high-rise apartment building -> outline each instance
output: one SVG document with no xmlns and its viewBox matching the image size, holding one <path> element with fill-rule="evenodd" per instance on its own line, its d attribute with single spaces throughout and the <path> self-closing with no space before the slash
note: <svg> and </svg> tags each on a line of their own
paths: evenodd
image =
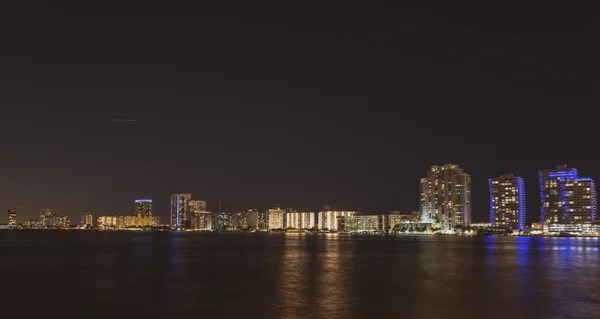
<svg viewBox="0 0 600 319">
<path fill-rule="evenodd" d="M 279 208 L 270 208 L 267 212 L 267 226 L 268 230 L 278 229 L 282 229 L 286 228 L 284 223 L 286 211 Z"/>
<path fill-rule="evenodd" d="M 152 199 L 139 199 L 134 201 L 134 215 L 140 217 L 152 217 L 153 215 L 153 203 Z"/>
<path fill-rule="evenodd" d="M 288 211 L 285 216 L 285 228 L 305 229 L 309 229 L 314 228 L 316 224 L 315 221 L 315 214 L 312 212 L 301 212 L 291 211 L 293 212 Z"/>
<path fill-rule="evenodd" d="M 171 194 L 170 221 L 170 230 L 184 230 L 188 221 L 188 216 L 189 202 L 191 199 L 191 194 Z"/>
<path fill-rule="evenodd" d="M 85 213 L 83 215 L 82 213 L 80 225 L 82 227 L 90 227 L 94 225 L 92 213 Z"/>
<path fill-rule="evenodd" d="M 207 211 L 207 205 L 206 201 L 196 200 L 189 200 L 188 205 L 188 213 L 190 217 L 191 223 L 191 228 L 195 230 L 209 231 L 213 229 L 213 215 Z"/>
<path fill-rule="evenodd" d="M 427 223 L 434 223 L 440 226 L 445 230 L 450 230 L 457 226 L 467 226 L 471 224 L 471 179 L 470 175 L 464 172 L 458 165 L 450 164 L 446 164 L 442 166 L 433 166 L 420 181 L 420 201 L 421 221 Z"/>
<path fill-rule="evenodd" d="M 551 224 L 571 224 L 590 223 L 596 219 L 597 205 L 596 189 L 594 181 L 588 177 L 579 177 L 577 169 L 563 165 L 553 169 L 546 169 L 538 171 L 541 200 L 541 210 L 540 223 L 544 225 Z"/>
<path fill-rule="evenodd" d="M 265 211 L 256 209 L 251 209 L 246 211 L 246 221 L 249 229 L 250 228 L 251 229 L 263 231 L 268 230 L 267 227 L 267 214 Z"/>
<path fill-rule="evenodd" d="M 328 210 L 330 211 L 322 211 L 318 213 L 318 220 L 317 218 L 318 228 L 321 230 L 338 231 L 338 219 L 351 216 L 357 215 L 357 211 L 334 211 Z"/>
<path fill-rule="evenodd" d="M 17 227 L 16 214 L 17 216 L 16 210 L 12 209 L 9 209 L 8 212 L 8 225 L 10 228 L 14 228 Z"/>
<path fill-rule="evenodd" d="M 521 231 L 525 229 L 526 205 L 524 182 L 523 178 L 511 174 L 502 176 L 495 178 L 488 179 L 490 202 L 490 222 L 494 230 L 514 230 Z"/>
</svg>

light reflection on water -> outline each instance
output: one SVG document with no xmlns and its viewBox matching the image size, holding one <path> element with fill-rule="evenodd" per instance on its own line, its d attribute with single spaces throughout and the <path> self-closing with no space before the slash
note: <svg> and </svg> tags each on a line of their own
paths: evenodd
<svg viewBox="0 0 600 319">
<path fill-rule="evenodd" d="M 244 317 L 257 318 L 586 318 L 600 318 L 600 241 L 596 239 L 504 237 L 467 238 L 461 237 L 356 237 L 340 235 L 274 234 L 247 234 L 36 232 L 7 234 L 0 243 L 0 272 L 3 276 L 0 300 L 13 306 L 5 309 L 6 317 L 32 317 L 65 310 L 65 299 L 73 317 L 103 317 L 128 318 L 135 314 L 150 318 Z M 37 300 L 39 307 L 28 307 L 31 300 Z"/>
</svg>

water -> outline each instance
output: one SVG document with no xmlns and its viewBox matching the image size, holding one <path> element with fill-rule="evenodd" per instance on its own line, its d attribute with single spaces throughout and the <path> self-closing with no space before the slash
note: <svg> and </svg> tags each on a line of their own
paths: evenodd
<svg viewBox="0 0 600 319">
<path fill-rule="evenodd" d="M 31 318 L 43 316 L 64 318 L 373 318 L 600 318 L 600 240 L 571 238 L 431 237 L 363 237 L 339 235 L 267 234 L 225 234 L 61 231 L 13 231 L 5 234 L 0 243 L 0 310 L 4 318 Z"/>
</svg>

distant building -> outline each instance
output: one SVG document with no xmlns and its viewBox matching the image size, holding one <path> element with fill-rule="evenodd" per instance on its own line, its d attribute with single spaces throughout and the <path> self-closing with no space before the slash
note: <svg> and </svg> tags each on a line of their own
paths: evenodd
<svg viewBox="0 0 600 319">
<path fill-rule="evenodd" d="M 321 230 L 338 231 L 338 218 L 343 217 L 353 216 L 359 213 L 355 211 L 333 211 L 322 211 L 318 213 L 318 220 L 317 218 L 318 228 Z"/>
<path fill-rule="evenodd" d="M 106 215 L 102 216 L 98 216 L 96 220 L 96 224 L 98 228 L 103 229 L 116 229 L 118 225 L 118 216 L 112 215 Z"/>
<path fill-rule="evenodd" d="M 11 228 L 16 228 L 18 225 L 16 219 L 17 214 L 16 210 L 12 209 L 9 209 L 8 212 L 8 227 Z"/>
<path fill-rule="evenodd" d="M 285 213 L 284 228 L 289 229 L 287 228 L 299 229 L 300 227 L 299 213 L 294 211 L 289 211 Z"/>
<path fill-rule="evenodd" d="M 469 226 L 471 223 L 471 177 L 456 165 L 452 164 L 446 164 L 442 166 L 433 166 L 420 181 L 420 202 L 421 220 L 424 222 L 431 222 L 439 225 L 445 230 L 450 230 L 457 226 Z"/>
<path fill-rule="evenodd" d="M 526 206 L 525 191 L 523 178 L 511 174 L 502 176 L 495 178 L 488 179 L 490 202 L 490 222 L 492 225 L 492 229 L 497 231 L 512 230 L 521 231 L 525 230 Z"/>
<path fill-rule="evenodd" d="M 39 228 L 48 229 L 66 229 L 70 227 L 70 218 L 66 216 L 57 215 L 52 208 L 42 208 L 39 221 L 40 221 Z"/>
<path fill-rule="evenodd" d="M 563 165 L 553 169 L 538 170 L 541 199 L 541 210 L 540 223 L 545 226 L 549 224 L 573 224 L 590 223 L 596 220 L 597 205 L 596 190 L 594 181 L 588 177 L 579 177 L 577 169 Z M 557 229 L 561 227 L 552 227 L 552 229 Z"/>
<path fill-rule="evenodd" d="M 192 219 L 191 223 L 192 227 L 193 230 L 202 231 L 209 231 L 213 230 L 213 215 L 211 212 L 205 211 L 201 211 L 203 212 L 196 212 L 192 215 Z"/>
<path fill-rule="evenodd" d="M 267 213 L 264 211 L 256 209 L 251 209 L 246 211 L 246 218 L 249 230 L 250 229 L 265 231 L 268 230 L 267 219 Z"/>
<path fill-rule="evenodd" d="M 135 216 L 144 217 L 152 217 L 153 215 L 153 203 L 152 199 L 139 199 L 134 201 L 134 214 Z"/>
<path fill-rule="evenodd" d="M 284 229 L 285 227 L 284 222 L 286 211 L 279 208 L 270 208 L 267 212 L 267 226 L 268 230 L 279 229 Z"/>
<path fill-rule="evenodd" d="M 219 212 L 221 213 L 216 213 L 214 219 L 214 229 L 217 231 L 229 231 L 236 230 L 237 228 L 237 215 L 236 213 L 226 212 Z"/>
<path fill-rule="evenodd" d="M 82 227 L 89 227 L 94 226 L 93 217 L 91 213 L 84 213 L 83 215 L 82 213 L 80 225 Z"/>
<path fill-rule="evenodd" d="M 212 230 L 213 226 L 213 215 L 207 211 L 207 202 L 199 200 L 188 200 L 188 213 L 190 217 L 191 223 L 191 229 L 196 230 L 207 231 Z"/>
<path fill-rule="evenodd" d="M 317 226 L 314 212 L 299 212 L 299 218 L 298 225 L 300 229 L 312 229 L 316 227 Z"/>
<path fill-rule="evenodd" d="M 400 214 L 388 213 L 386 214 L 360 215 L 354 215 L 338 217 L 338 231 L 350 233 L 396 233 L 411 232 L 426 233 L 431 231 L 431 223 L 423 223 L 419 221 L 411 221 L 407 219 L 405 214 Z"/>
<path fill-rule="evenodd" d="M 170 220 L 170 230 L 184 230 L 188 221 L 188 216 L 189 202 L 191 199 L 191 194 L 172 194 L 171 197 Z"/>
</svg>

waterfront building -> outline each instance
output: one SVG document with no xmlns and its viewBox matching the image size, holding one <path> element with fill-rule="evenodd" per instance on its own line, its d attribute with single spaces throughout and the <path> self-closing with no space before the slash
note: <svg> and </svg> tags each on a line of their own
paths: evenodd
<svg viewBox="0 0 600 319">
<path fill-rule="evenodd" d="M 441 166 L 432 166 L 430 170 L 426 172 L 426 176 L 420 180 L 420 203 L 421 221 L 428 223 L 434 223 L 440 226 L 444 230 L 452 230 L 456 226 L 469 226 L 471 223 L 471 177 L 457 165 L 451 164 L 446 164 Z"/>
<path fill-rule="evenodd" d="M 277 207 L 278 208 L 272 208 L 268 209 L 267 214 L 267 226 L 268 230 L 280 229 L 284 229 L 285 227 L 284 222 L 286 211 L 281 209 Z"/>
<path fill-rule="evenodd" d="M 209 231 L 213 230 L 213 215 L 211 212 L 205 211 L 201 211 L 199 212 L 195 212 L 192 216 L 192 222 L 191 220 L 192 229 L 198 231 Z"/>
<path fill-rule="evenodd" d="M 588 177 L 579 177 L 577 169 L 563 165 L 552 169 L 539 170 L 538 172 L 541 200 L 541 208 L 540 223 L 545 226 L 549 224 L 573 224 L 590 223 L 596 220 L 597 205 L 596 190 L 594 181 Z"/>
<path fill-rule="evenodd" d="M 289 229 L 287 228 L 299 229 L 300 227 L 300 215 L 298 212 L 292 211 L 293 212 L 288 211 L 285 215 L 285 217 L 284 228 Z"/>
<path fill-rule="evenodd" d="M 9 209 L 8 212 L 8 227 L 11 228 L 16 228 L 18 225 L 16 219 L 17 214 L 16 210 L 12 209 Z"/>
<path fill-rule="evenodd" d="M 184 194 L 171 194 L 170 221 L 170 230 L 184 230 L 186 227 L 186 223 L 188 223 L 188 216 L 189 202 L 191 199 L 191 194 L 188 193 Z"/>
<path fill-rule="evenodd" d="M 83 215 L 82 213 L 80 225 L 82 227 L 89 227 L 94 226 L 93 217 L 94 216 L 90 213 L 84 213 Z"/>
<path fill-rule="evenodd" d="M 98 216 L 96 220 L 96 224 L 99 229 L 116 229 L 118 225 L 118 217 L 114 215 L 104 215 L 102 216 Z"/>
<path fill-rule="evenodd" d="M 319 230 L 338 231 L 338 218 L 343 217 L 353 216 L 359 214 L 355 211 L 334 211 L 328 210 L 330 211 L 322 211 L 318 213 L 318 217 L 317 221 Z"/>
<path fill-rule="evenodd" d="M 200 200 L 188 200 L 188 213 L 190 217 L 191 225 L 191 229 L 201 231 L 208 231 L 213 229 L 213 215 L 207 211 L 207 202 Z"/>
<path fill-rule="evenodd" d="M 66 229 L 70 227 L 70 218 L 66 216 L 57 215 L 54 210 L 50 208 L 42 208 L 40 215 L 39 224 L 39 228 L 46 229 Z"/>
<path fill-rule="evenodd" d="M 516 176 L 513 173 L 495 178 L 488 179 L 490 202 L 490 222 L 492 225 L 492 230 L 499 231 L 513 230 L 517 231 L 521 231 L 525 230 L 526 204 L 524 182 L 523 178 Z"/>
<path fill-rule="evenodd" d="M 134 214 L 135 216 L 144 217 L 152 217 L 153 215 L 153 203 L 152 199 L 139 199 L 134 201 Z"/>
<path fill-rule="evenodd" d="M 267 213 L 264 211 L 256 209 L 251 209 L 246 211 L 246 217 L 249 230 L 250 229 L 264 231 L 268 230 L 267 219 Z"/>
<path fill-rule="evenodd" d="M 214 223 L 214 229 L 217 231 L 228 231 L 237 230 L 236 219 L 237 214 L 236 213 L 226 212 L 220 212 L 215 214 Z"/>
<path fill-rule="evenodd" d="M 301 229 L 311 229 L 315 228 L 316 224 L 315 217 L 315 213 L 313 212 L 299 212 L 298 221 L 298 228 Z"/>
<path fill-rule="evenodd" d="M 470 227 L 476 229 L 484 229 L 488 230 L 491 229 L 492 225 L 492 223 L 490 222 L 474 222 L 476 223 L 471 223 Z"/>
</svg>

